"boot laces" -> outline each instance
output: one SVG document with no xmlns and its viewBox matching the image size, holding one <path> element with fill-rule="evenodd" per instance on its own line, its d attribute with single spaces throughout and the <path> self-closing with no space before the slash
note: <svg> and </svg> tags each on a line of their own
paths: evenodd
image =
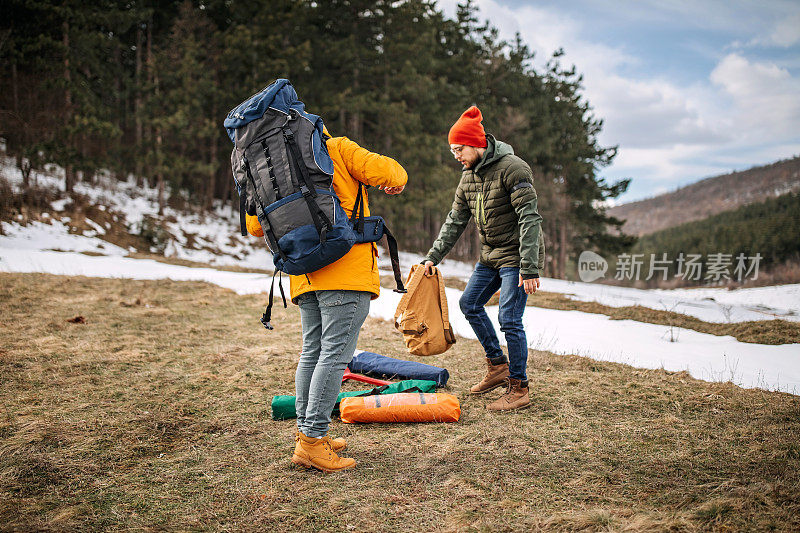
<svg viewBox="0 0 800 533">
<path fill-rule="evenodd" d="M 519 387 L 520 388 L 516 389 L 510 378 L 507 381 L 507 389 L 505 395 L 504 393 L 504 397 L 506 397 L 507 401 L 511 402 L 511 397 L 513 392 L 517 390 L 521 391 L 522 387 L 522 382 L 520 381 Z"/>
<path fill-rule="evenodd" d="M 330 437 L 327 435 L 323 437 L 322 436 L 322 440 L 324 448 L 328 453 L 329 457 L 333 457 L 334 453 L 332 448 L 331 441 Z"/>
</svg>

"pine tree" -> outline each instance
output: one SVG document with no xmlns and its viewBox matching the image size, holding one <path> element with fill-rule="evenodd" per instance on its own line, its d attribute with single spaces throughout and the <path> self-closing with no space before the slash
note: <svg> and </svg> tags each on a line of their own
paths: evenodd
<svg viewBox="0 0 800 533">
<path fill-rule="evenodd" d="M 614 158 L 616 148 L 599 146 L 596 138 L 602 126 L 583 97 L 580 75 L 560 66 L 558 54 L 541 73 L 532 67 L 533 53 L 518 36 L 506 43 L 488 23 L 479 20 L 475 2 L 466 1 L 451 20 L 429 1 L 349 0 L 256 0 L 252 2 L 131 0 L 124 3 L 101 0 L 96 3 L 10 0 L 6 21 L 0 21 L 0 97 L 2 133 L 23 171 L 52 160 L 67 169 L 68 189 L 79 174 L 90 176 L 103 167 L 123 177 L 133 172 L 142 184 L 145 178 L 156 180 L 163 208 L 166 186 L 184 191 L 193 204 L 209 208 L 215 198 L 230 198 L 233 192 L 228 155 L 231 146 L 221 125 L 225 112 L 278 77 L 290 78 L 310 111 L 322 115 L 332 135 L 347 135 L 366 148 L 396 158 L 410 173 L 409 185 L 401 197 L 371 194 L 375 212 L 387 217 L 404 249 L 426 251 L 449 209 L 461 170 L 448 151 L 446 133 L 464 109 L 477 103 L 484 113 L 486 130 L 509 143 L 533 168 L 548 247 L 556 275 L 565 276 L 570 259 L 586 247 L 610 252 L 629 246 L 631 239 L 618 233 L 619 222 L 604 214 L 603 202 L 624 192 L 627 181 L 607 185 L 598 172 Z M 475 228 L 469 230 L 452 252 L 453 257 L 475 259 L 479 249 Z"/>
<path fill-rule="evenodd" d="M 186 0 L 180 6 L 178 15 L 172 26 L 169 37 L 156 52 L 155 67 L 156 82 L 150 104 L 151 121 L 157 132 L 156 143 L 151 154 L 157 169 L 157 176 L 163 176 L 174 189 L 192 191 L 201 205 L 210 205 L 208 199 L 212 193 L 219 161 L 216 152 L 221 131 L 213 116 L 218 106 L 217 73 L 220 54 L 219 37 L 213 22 Z M 158 184 L 160 191 L 164 184 L 161 179 Z"/>
</svg>

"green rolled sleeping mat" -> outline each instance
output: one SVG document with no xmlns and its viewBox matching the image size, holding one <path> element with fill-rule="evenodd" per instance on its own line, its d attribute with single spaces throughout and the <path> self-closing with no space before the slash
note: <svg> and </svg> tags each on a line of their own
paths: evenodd
<svg viewBox="0 0 800 533">
<path fill-rule="evenodd" d="M 341 392 L 338 396 L 336 403 L 334 407 L 333 414 L 338 414 L 339 410 L 339 403 L 344 397 L 366 396 L 380 394 L 390 394 L 408 392 L 420 392 L 424 393 L 435 392 L 436 388 L 436 381 L 428 380 L 404 380 L 396 383 L 367 390 Z M 272 415 L 273 420 L 282 420 L 296 418 L 296 414 L 295 405 L 296 397 L 292 395 L 275 395 L 271 401 Z"/>
</svg>

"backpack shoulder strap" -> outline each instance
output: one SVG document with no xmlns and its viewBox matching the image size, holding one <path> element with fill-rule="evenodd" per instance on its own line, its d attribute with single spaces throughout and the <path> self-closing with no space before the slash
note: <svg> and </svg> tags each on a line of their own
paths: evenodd
<svg viewBox="0 0 800 533">
<path fill-rule="evenodd" d="M 356 180 L 358 184 L 358 192 L 352 212 L 350 220 L 351 225 L 356 232 L 360 233 L 364 233 L 364 206 L 363 191 L 366 187 L 364 184 Z"/>
<path fill-rule="evenodd" d="M 387 244 L 393 271 L 396 283 L 396 288 L 394 292 L 404 294 L 408 292 L 402 281 L 402 277 L 400 271 L 399 254 L 398 245 L 396 240 L 384 221 L 383 230 L 387 240 Z"/>
<path fill-rule="evenodd" d="M 445 294 L 445 284 L 440 270 L 436 269 L 437 280 L 439 291 L 439 300 L 443 323 L 445 339 L 449 344 L 456 344 L 456 339 L 452 331 L 451 325 L 449 321 L 449 314 Z"/>
</svg>

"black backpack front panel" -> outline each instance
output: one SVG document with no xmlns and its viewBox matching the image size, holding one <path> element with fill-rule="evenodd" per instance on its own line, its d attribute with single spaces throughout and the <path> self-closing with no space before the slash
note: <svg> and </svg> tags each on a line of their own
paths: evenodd
<svg viewBox="0 0 800 533">
<path fill-rule="evenodd" d="M 232 158 L 232 166 L 238 189 L 244 190 L 246 210 L 250 215 L 256 214 L 262 227 L 273 235 L 266 235 L 268 244 L 274 253 L 277 241 L 296 228 L 314 224 L 318 221 L 312 215 L 309 203 L 300 191 L 306 184 L 300 165 L 304 167 L 315 191 L 321 189 L 332 192 L 332 176 L 322 171 L 314 158 L 313 145 L 314 124 L 299 114 L 294 112 L 287 114 L 270 109 L 261 119 L 254 120 L 245 127 L 237 130 L 237 137 Z M 333 196 L 316 193 L 311 205 L 318 206 L 321 213 L 317 215 L 335 224 L 339 207 Z M 301 158 L 296 161 L 289 144 L 292 136 Z M 322 147 L 327 151 L 322 139 Z"/>
</svg>

